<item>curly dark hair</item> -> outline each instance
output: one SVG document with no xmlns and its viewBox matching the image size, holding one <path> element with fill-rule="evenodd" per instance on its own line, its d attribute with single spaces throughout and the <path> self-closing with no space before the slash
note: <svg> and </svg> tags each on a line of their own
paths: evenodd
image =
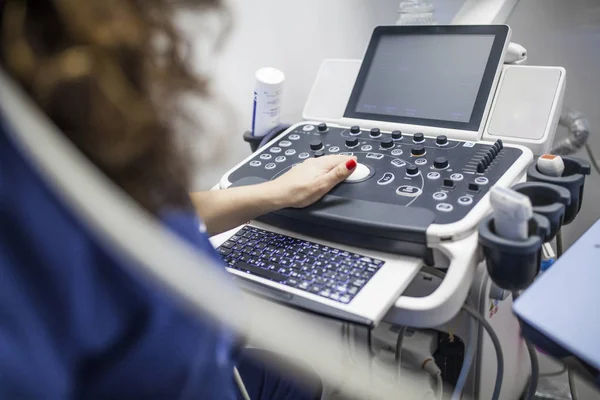
<svg viewBox="0 0 600 400">
<path fill-rule="evenodd" d="M 175 131 L 176 120 L 185 117 L 180 99 L 189 94 L 209 99 L 208 78 L 194 74 L 189 63 L 189 46 L 176 26 L 174 19 L 176 13 L 190 10 L 217 11 L 224 20 L 229 21 L 227 10 L 220 0 L 5 0 L 0 33 L 1 62 L 3 66 L 28 92 L 35 101 L 64 133 L 96 166 L 144 207 L 154 213 L 165 207 L 189 208 L 190 204 L 188 191 L 191 177 L 191 161 Z"/>
</svg>

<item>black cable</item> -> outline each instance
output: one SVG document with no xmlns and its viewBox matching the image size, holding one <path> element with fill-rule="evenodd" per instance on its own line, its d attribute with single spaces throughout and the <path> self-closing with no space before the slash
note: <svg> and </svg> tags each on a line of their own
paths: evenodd
<svg viewBox="0 0 600 400">
<path fill-rule="evenodd" d="M 536 394 L 540 376 L 539 369 L 539 361 L 537 357 L 537 353 L 535 347 L 531 343 L 524 339 L 528 352 L 530 358 L 531 368 L 531 377 L 529 382 L 527 394 L 524 400 L 533 400 Z M 519 293 L 515 291 L 516 292 L 512 292 L 513 300 L 514 302 L 519 297 Z"/>
<path fill-rule="evenodd" d="M 586 142 L 585 148 L 588 153 L 590 160 L 591 163 L 597 174 L 598 173 L 600 176 L 600 167 L 598 163 L 598 159 L 595 156 L 592 150 L 590 145 L 587 143 Z"/>
<path fill-rule="evenodd" d="M 574 400 L 579 400 L 579 396 L 575 385 L 575 374 L 570 368 L 568 371 L 568 380 L 570 389 L 571 399 Z"/>
<path fill-rule="evenodd" d="M 563 253 L 563 246 L 562 229 L 559 229 L 556 235 L 556 241 L 557 255 L 557 259 L 561 257 Z"/>
<path fill-rule="evenodd" d="M 539 363 L 535 347 L 529 342 L 525 341 L 528 352 L 530 357 L 531 365 L 531 378 L 530 380 L 527 394 L 525 398 L 527 400 L 531 400 L 535 399 L 536 394 L 539 381 Z"/>
<path fill-rule="evenodd" d="M 462 309 L 468 313 L 474 318 L 482 325 L 489 335 L 493 345 L 496 352 L 497 360 L 497 369 L 496 380 L 492 396 L 492 400 L 498 400 L 500 393 L 502 385 L 504 372 L 504 364 L 503 355 L 500 343 L 498 338 L 496 334 L 490 324 L 473 308 L 467 304 L 463 304 Z"/>
<path fill-rule="evenodd" d="M 545 378 L 555 377 L 558 376 L 563 375 L 566 371 L 567 373 L 567 369 L 566 365 L 563 364 L 561 368 L 557 371 L 550 372 L 546 373 L 540 374 L 540 377 Z"/>
<path fill-rule="evenodd" d="M 402 345 L 406 331 L 407 331 L 407 326 L 400 326 L 400 331 L 399 331 L 396 343 L 395 354 L 395 360 L 398 367 L 399 369 L 401 366 L 401 351 Z"/>
</svg>

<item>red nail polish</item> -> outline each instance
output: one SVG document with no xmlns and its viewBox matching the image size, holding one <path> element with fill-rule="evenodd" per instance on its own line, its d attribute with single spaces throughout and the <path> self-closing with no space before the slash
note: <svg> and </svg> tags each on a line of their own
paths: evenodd
<svg viewBox="0 0 600 400">
<path fill-rule="evenodd" d="M 350 159 L 350 160 L 346 162 L 346 166 L 348 170 L 351 170 L 355 168 L 356 166 L 357 165 L 355 160 L 354 159 Z"/>
</svg>

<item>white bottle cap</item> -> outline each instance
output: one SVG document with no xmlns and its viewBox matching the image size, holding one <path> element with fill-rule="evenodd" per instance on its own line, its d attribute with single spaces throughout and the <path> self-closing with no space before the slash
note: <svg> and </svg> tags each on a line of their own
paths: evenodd
<svg viewBox="0 0 600 400">
<path fill-rule="evenodd" d="M 545 154 L 538 158 L 537 167 L 538 171 L 544 175 L 554 177 L 559 177 L 563 175 L 564 169 L 564 162 L 560 156 L 548 154 Z"/>
<path fill-rule="evenodd" d="M 279 85 L 284 82 L 285 76 L 283 72 L 275 68 L 269 67 L 259 69 L 256 73 L 256 78 L 258 82 L 268 85 Z"/>
</svg>

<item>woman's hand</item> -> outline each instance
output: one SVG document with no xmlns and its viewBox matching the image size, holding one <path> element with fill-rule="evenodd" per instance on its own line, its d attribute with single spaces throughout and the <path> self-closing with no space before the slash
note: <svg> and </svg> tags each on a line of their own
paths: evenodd
<svg viewBox="0 0 600 400">
<path fill-rule="evenodd" d="M 356 157 L 335 155 L 305 160 L 275 180 L 260 184 L 233 188 L 228 189 L 193 193 L 191 197 L 197 211 L 204 221 L 209 233 L 213 235 L 231 229 L 259 216 L 282 208 L 291 207 L 299 208 L 307 206 L 318 200 L 338 184 L 350 176 L 356 167 Z"/>
<path fill-rule="evenodd" d="M 356 157 L 336 155 L 331 155 L 323 157 L 307 159 L 276 179 L 266 184 L 269 186 L 271 195 L 275 197 L 277 204 L 282 208 L 288 207 L 299 208 L 309 206 L 321 198 L 337 185 L 343 181 L 354 172 L 356 165 Z"/>
</svg>

